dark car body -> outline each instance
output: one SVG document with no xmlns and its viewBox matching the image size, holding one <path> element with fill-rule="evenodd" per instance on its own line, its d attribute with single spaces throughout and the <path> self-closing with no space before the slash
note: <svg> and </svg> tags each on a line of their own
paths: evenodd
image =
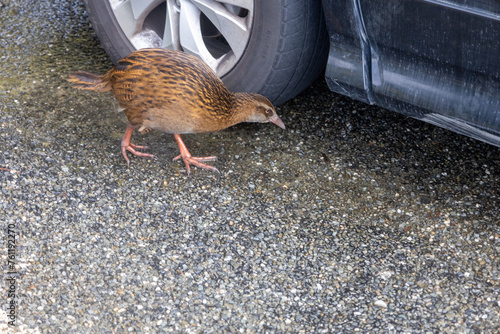
<svg viewBox="0 0 500 334">
<path fill-rule="evenodd" d="M 500 147 L 500 0 L 322 0 L 323 7 L 330 40 L 330 47 L 326 76 L 327 82 L 331 90 L 367 103 L 374 104 L 458 132 Z"/>
</svg>

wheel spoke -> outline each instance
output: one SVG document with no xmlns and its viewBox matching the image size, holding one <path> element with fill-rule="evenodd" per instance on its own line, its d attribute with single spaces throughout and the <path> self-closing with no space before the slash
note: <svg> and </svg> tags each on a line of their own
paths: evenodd
<svg viewBox="0 0 500 334">
<path fill-rule="evenodd" d="M 231 69 L 231 68 L 236 62 L 236 58 L 233 52 L 229 52 L 216 59 L 209 51 L 203 39 L 200 22 L 200 9 L 191 2 L 187 0 L 181 0 L 180 25 L 180 36 L 181 46 L 184 51 L 195 55 L 202 59 L 208 65 L 219 75 L 222 75 Z"/>
<path fill-rule="evenodd" d="M 228 10 L 225 6 L 218 2 L 207 0 L 191 0 L 205 15 L 221 33 L 228 43 L 237 58 L 239 58 L 244 52 L 249 37 L 251 22 L 252 22 L 251 15 L 247 15 L 246 17 L 240 17 L 236 14 Z M 243 3 L 245 6 L 249 6 L 248 1 L 227 0 L 227 2 L 232 4 L 235 3 L 239 4 Z"/>
<path fill-rule="evenodd" d="M 181 46 L 183 50 L 199 57 L 221 76 L 228 72 L 240 58 L 244 51 L 249 38 L 252 19 L 253 6 L 252 1 L 244 0 L 225 0 L 218 2 L 211 0 L 180 0 L 180 9 L 179 30 Z M 226 40 L 232 50 L 217 58 L 215 58 L 208 49 L 201 28 L 200 13 L 205 15 Z M 231 5 L 235 4 L 240 8 L 250 7 L 248 14 L 244 17 L 240 17 L 221 4 L 221 2 Z"/>
<path fill-rule="evenodd" d="M 113 9 L 114 16 L 117 20 L 119 25 L 123 32 L 130 40 L 136 31 L 140 29 L 140 25 L 133 15 L 132 5 L 130 0 L 126 0 L 121 3 Z"/>
<path fill-rule="evenodd" d="M 133 36 L 141 31 L 144 20 L 151 11 L 154 8 L 163 2 L 162 0 L 126 0 L 116 5 L 118 6 L 112 8 L 115 17 L 124 33 L 128 38 L 132 38 Z"/>
<path fill-rule="evenodd" d="M 180 14 L 179 22 L 180 42 L 183 50 L 189 53 L 196 55 L 205 61 L 209 66 L 213 67 L 215 60 L 211 55 L 204 43 L 201 30 L 200 19 L 200 10 L 191 2 L 187 0 L 180 0 L 181 9 Z"/>
<path fill-rule="evenodd" d="M 180 9 L 177 5 L 175 0 L 166 0 L 166 19 L 163 38 L 162 47 L 165 48 L 179 50 L 181 49 L 180 38 L 179 26 L 180 18 Z"/>
</svg>

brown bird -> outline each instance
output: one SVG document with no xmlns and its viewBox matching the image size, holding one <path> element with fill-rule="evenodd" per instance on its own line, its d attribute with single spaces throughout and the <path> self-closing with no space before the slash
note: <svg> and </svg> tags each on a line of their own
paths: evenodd
<svg viewBox="0 0 500 334">
<path fill-rule="evenodd" d="M 142 132 L 154 129 L 174 134 L 181 153 L 174 160 L 183 159 L 188 175 L 191 165 L 217 172 L 215 167 L 207 165 L 201 162 L 217 159 L 213 156 L 203 157 L 193 157 L 182 140 L 180 134 L 196 133 L 218 131 L 242 122 L 272 122 L 285 130 L 285 126 L 277 115 L 272 103 L 262 95 L 251 93 L 231 93 L 211 68 L 198 58 L 180 51 L 161 49 L 143 49 L 134 52 L 118 62 L 110 71 L 103 75 L 98 75 L 80 71 L 69 73 L 69 80 L 75 88 L 102 92 L 111 91 L 128 118 L 128 124 L 121 143 L 122 155 L 128 163 L 127 151 L 140 157 L 155 158 L 154 155 L 137 151 L 148 147 L 136 145 L 130 142 L 133 130 L 137 129 Z"/>
</svg>

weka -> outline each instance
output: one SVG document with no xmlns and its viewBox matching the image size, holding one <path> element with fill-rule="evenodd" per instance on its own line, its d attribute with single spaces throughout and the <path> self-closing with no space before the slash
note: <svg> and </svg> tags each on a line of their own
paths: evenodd
<svg viewBox="0 0 500 334">
<path fill-rule="evenodd" d="M 133 130 L 137 129 L 141 132 L 154 129 L 174 134 L 181 153 L 173 160 L 183 159 L 188 175 L 191 165 L 217 172 L 215 167 L 203 164 L 202 161 L 216 160 L 215 156 L 203 157 L 192 157 L 182 140 L 180 134 L 208 132 L 221 130 L 241 122 L 271 122 L 284 129 L 284 124 L 277 115 L 272 103 L 264 96 L 252 93 L 233 93 L 228 90 L 220 79 L 209 66 L 196 57 L 180 51 L 161 49 L 143 49 L 134 52 L 118 62 L 110 71 L 102 76 L 81 71 L 70 73 L 68 80 L 77 88 L 102 92 L 111 91 L 128 118 L 128 124 L 121 143 L 122 155 L 128 163 L 127 151 L 141 157 L 155 158 L 154 155 L 137 151 L 148 147 L 136 145 L 130 142 Z"/>
</svg>

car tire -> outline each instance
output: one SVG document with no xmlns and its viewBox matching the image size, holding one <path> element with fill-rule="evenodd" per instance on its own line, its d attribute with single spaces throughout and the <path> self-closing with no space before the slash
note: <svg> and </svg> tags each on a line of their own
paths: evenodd
<svg viewBox="0 0 500 334">
<path fill-rule="evenodd" d="M 235 65 L 226 74 L 221 77 L 231 91 L 247 91 L 259 93 L 267 97 L 275 104 L 280 104 L 296 96 L 315 80 L 324 69 L 326 63 L 328 50 L 328 38 L 320 1 L 314 0 L 290 0 L 274 1 L 256 0 L 254 4 L 253 25 L 246 49 Z M 135 50 L 134 46 L 121 29 L 108 1 L 96 0 L 85 0 L 88 13 L 94 28 L 104 48 L 112 60 L 116 62 Z"/>
</svg>

